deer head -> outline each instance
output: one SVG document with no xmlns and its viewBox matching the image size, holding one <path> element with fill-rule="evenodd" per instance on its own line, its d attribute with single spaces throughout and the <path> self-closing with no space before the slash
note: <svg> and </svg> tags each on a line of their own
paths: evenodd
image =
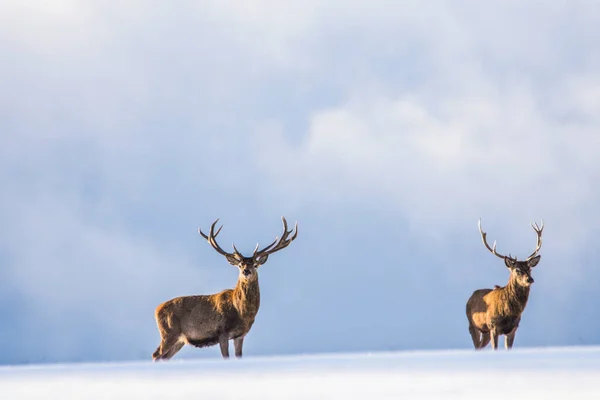
<svg viewBox="0 0 600 400">
<path fill-rule="evenodd" d="M 211 246 L 220 254 L 224 256 L 230 264 L 239 268 L 241 280 L 253 280 L 257 278 L 257 268 L 261 266 L 267 262 L 269 255 L 285 248 L 297 237 L 298 231 L 296 222 L 293 230 L 289 231 L 286 219 L 282 216 L 283 228 L 283 232 L 281 238 L 277 238 L 270 244 L 259 250 L 258 242 L 251 257 L 247 257 L 241 254 L 233 243 L 234 251 L 231 253 L 224 251 L 217 242 L 216 238 L 223 226 L 221 226 L 215 233 L 215 227 L 219 219 L 215 220 L 211 226 L 208 235 L 204 234 L 199 227 L 198 230 L 199 234 L 206 239 Z M 291 233 L 295 233 L 289 239 L 287 238 Z"/>
<path fill-rule="evenodd" d="M 535 281 L 531 275 L 531 269 L 535 267 L 539 262 L 541 257 L 538 253 L 542 244 L 542 233 L 544 226 L 542 219 L 540 227 L 536 223 L 532 223 L 531 225 L 537 235 L 537 244 L 533 253 L 523 261 L 519 261 L 517 258 L 510 255 L 506 256 L 499 254 L 496 250 L 496 244 L 495 240 L 492 247 L 490 247 L 486 239 L 487 233 L 481 230 L 481 219 L 479 219 L 478 224 L 483 243 L 490 252 L 496 256 L 504 260 L 506 266 L 511 272 L 511 278 L 515 279 L 518 284 L 525 287 L 529 287 Z"/>
</svg>

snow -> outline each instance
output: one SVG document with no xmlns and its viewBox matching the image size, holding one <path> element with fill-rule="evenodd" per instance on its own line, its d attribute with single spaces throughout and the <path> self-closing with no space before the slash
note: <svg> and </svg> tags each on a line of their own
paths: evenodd
<svg viewBox="0 0 600 400">
<path fill-rule="evenodd" d="M 0 398 L 14 400 L 39 398 L 50 399 L 246 399 L 484 399 L 546 399 L 600 399 L 600 347 L 521 349 L 476 352 L 472 350 L 417 352 L 399 352 L 364 354 L 333 354 L 262 358 L 248 356 L 240 360 L 176 360 L 159 363 L 150 362 L 13 366 L 0 367 Z"/>
</svg>

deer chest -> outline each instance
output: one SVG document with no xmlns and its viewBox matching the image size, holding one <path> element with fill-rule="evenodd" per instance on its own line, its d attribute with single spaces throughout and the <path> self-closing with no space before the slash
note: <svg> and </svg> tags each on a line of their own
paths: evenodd
<svg viewBox="0 0 600 400">
<path fill-rule="evenodd" d="M 245 319 L 240 319 L 237 323 L 233 325 L 228 327 L 227 331 L 229 334 L 229 338 L 234 339 L 246 335 L 249 331 L 254 323 L 254 319 L 249 320 Z"/>
<path fill-rule="evenodd" d="M 495 326 L 499 334 L 507 335 L 508 334 L 518 327 L 520 320 L 520 316 L 500 316 L 492 321 L 492 325 Z"/>
</svg>

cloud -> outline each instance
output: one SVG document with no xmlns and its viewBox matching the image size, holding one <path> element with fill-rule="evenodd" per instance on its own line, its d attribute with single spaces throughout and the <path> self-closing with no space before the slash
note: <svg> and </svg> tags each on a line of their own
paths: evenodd
<svg viewBox="0 0 600 400">
<path fill-rule="evenodd" d="M 535 239 L 527 223 L 543 217 L 547 223 L 542 260 L 521 338 L 523 344 L 574 343 L 572 334 L 589 327 L 571 311 L 591 307 L 576 298 L 581 289 L 594 294 L 591 244 L 595 236 L 598 168 L 599 55 L 594 42 L 599 25 L 591 4 L 584 1 L 566 4 L 441 2 L 435 7 L 417 2 L 293 2 L 257 1 L 250 6 L 226 1 L 193 2 L 178 6 L 129 0 L 116 4 L 64 1 L 31 5 L 8 1 L 0 18 L 0 50 L 13 61 L 0 66 L 0 132 L 0 218 L 6 225 L 0 236 L 1 297 L 8 300 L 0 311 L 5 320 L 0 337 L 18 345 L 0 358 L 0 362 L 51 361 L 146 358 L 158 340 L 151 313 L 158 303 L 176 295 L 214 292 L 233 285 L 236 272 L 197 237 L 196 225 L 206 226 L 219 216 L 226 226 L 222 239 L 250 250 L 256 241 L 266 242 L 279 232 L 279 215 L 300 221 L 300 237 L 294 247 L 273 258 L 260 274 L 264 303 L 248 344 L 248 354 L 469 346 L 462 314 L 466 296 L 476 287 L 506 280 L 504 268 L 486 266 L 490 261 L 475 230 L 478 216 L 502 251 L 529 255 Z M 588 333 L 580 341 L 590 344 L 599 338 Z M 439 326 L 446 326 L 448 338 L 440 339 Z M 190 357 L 217 353 L 192 351 Z"/>
<path fill-rule="evenodd" d="M 596 121 L 561 121 L 557 118 L 547 118 L 530 90 L 511 87 L 499 96 L 465 94 L 461 97 L 440 95 L 433 105 L 415 93 L 393 98 L 361 99 L 334 108 L 318 111 L 311 116 L 308 133 L 301 143 L 289 143 L 279 134 L 268 130 L 260 136 L 263 141 L 279 147 L 266 162 L 262 156 L 257 162 L 264 164 L 264 171 L 273 175 L 287 191 L 286 181 L 300 187 L 307 201 L 330 201 L 334 197 L 342 203 L 346 197 L 357 197 L 370 201 L 374 197 L 390 205 L 399 206 L 407 217 L 417 223 L 429 224 L 438 221 L 456 223 L 477 212 L 505 216 L 517 213 L 520 220 L 547 215 L 563 224 L 582 217 L 581 211 L 592 205 L 589 193 L 600 167 L 591 155 L 598 151 L 598 139 L 594 132 Z M 288 168 L 274 168 L 285 159 L 295 160 Z M 562 103 L 560 107 L 567 110 L 574 105 Z"/>
<path fill-rule="evenodd" d="M 312 110 L 307 117 L 306 133 L 300 141 L 285 131 L 293 129 L 274 121 L 256 129 L 260 146 L 271 145 L 277 149 L 267 156 L 259 155 L 257 163 L 278 181 L 278 186 L 289 191 L 291 186 L 308 201 L 343 202 L 349 197 L 380 201 L 401 208 L 401 213 L 416 224 L 444 221 L 443 228 L 451 229 L 473 213 L 511 217 L 515 222 L 545 216 L 556 221 L 558 225 L 572 227 L 585 216 L 592 227 L 598 216 L 586 214 L 596 198 L 589 192 L 600 168 L 594 154 L 598 152 L 596 88 L 600 81 L 592 72 L 599 64 L 594 52 L 576 64 L 569 56 L 575 49 L 565 46 L 590 36 L 591 23 L 582 2 L 565 17 L 565 10 L 557 6 L 540 8 L 531 4 L 517 12 L 513 3 L 494 4 L 486 14 L 473 3 L 468 7 L 441 8 L 429 12 L 419 8 L 412 11 L 428 22 L 439 18 L 439 24 L 412 23 L 411 40 L 418 40 L 422 47 L 408 63 L 429 66 L 413 77 L 413 83 L 391 91 L 386 90 L 388 76 L 372 74 L 366 88 L 363 82 L 347 82 L 348 95 L 337 102 Z M 564 234 L 560 241 L 569 249 L 576 245 L 582 235 Z M 529 19 L 535 16 L 541 21 L 533 32 L 525 36 Z M 284 160 L 295 160 L 289 168 L 274 168 Z M 543 74 L 536 74 L 533 69 L 548 65 Z M 359 64 L 362 54 L 350 58 Z M 392 79 L 389 85 L 393 87 L 399 81 Z M 400 63 L 399 70 L 411 69 Z M 366 49 L 376 54 L 382 49 Z M 551 40 L 560 36 L 560 42 Z"/>
</svg>

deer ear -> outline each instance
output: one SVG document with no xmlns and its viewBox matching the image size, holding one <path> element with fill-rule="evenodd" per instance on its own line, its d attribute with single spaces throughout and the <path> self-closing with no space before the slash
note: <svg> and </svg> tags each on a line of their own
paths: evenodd
<svg viewBox="0 0 600 400">
<path fill-rule="evenodd" d="M 513 269 L 515 266 L 516 260 L 513 259 L 508 257 L 505 257 L 505 264 L 509 269 Z"/>
<path fill-rule="evenodd" d="M 541 256 L 539 255 L 527 261 L 529 268 L 533 268 L 534 267 L 539 263 Z"/>
<path fill-rule="evenodd" d="M 236 266 L 238 265 L 240 260 L 237 259 L 237 257 L 231 255 L 227 255 L 225 256 L 228 262 L 232 265 Z"/>
<path fill-rule="evenodd" d="M 262 265 L 265 264 L 268 259 L 268 255 L 264 255 L 256 259 L 256 261 L 257 267 Z"/>
</svg>

